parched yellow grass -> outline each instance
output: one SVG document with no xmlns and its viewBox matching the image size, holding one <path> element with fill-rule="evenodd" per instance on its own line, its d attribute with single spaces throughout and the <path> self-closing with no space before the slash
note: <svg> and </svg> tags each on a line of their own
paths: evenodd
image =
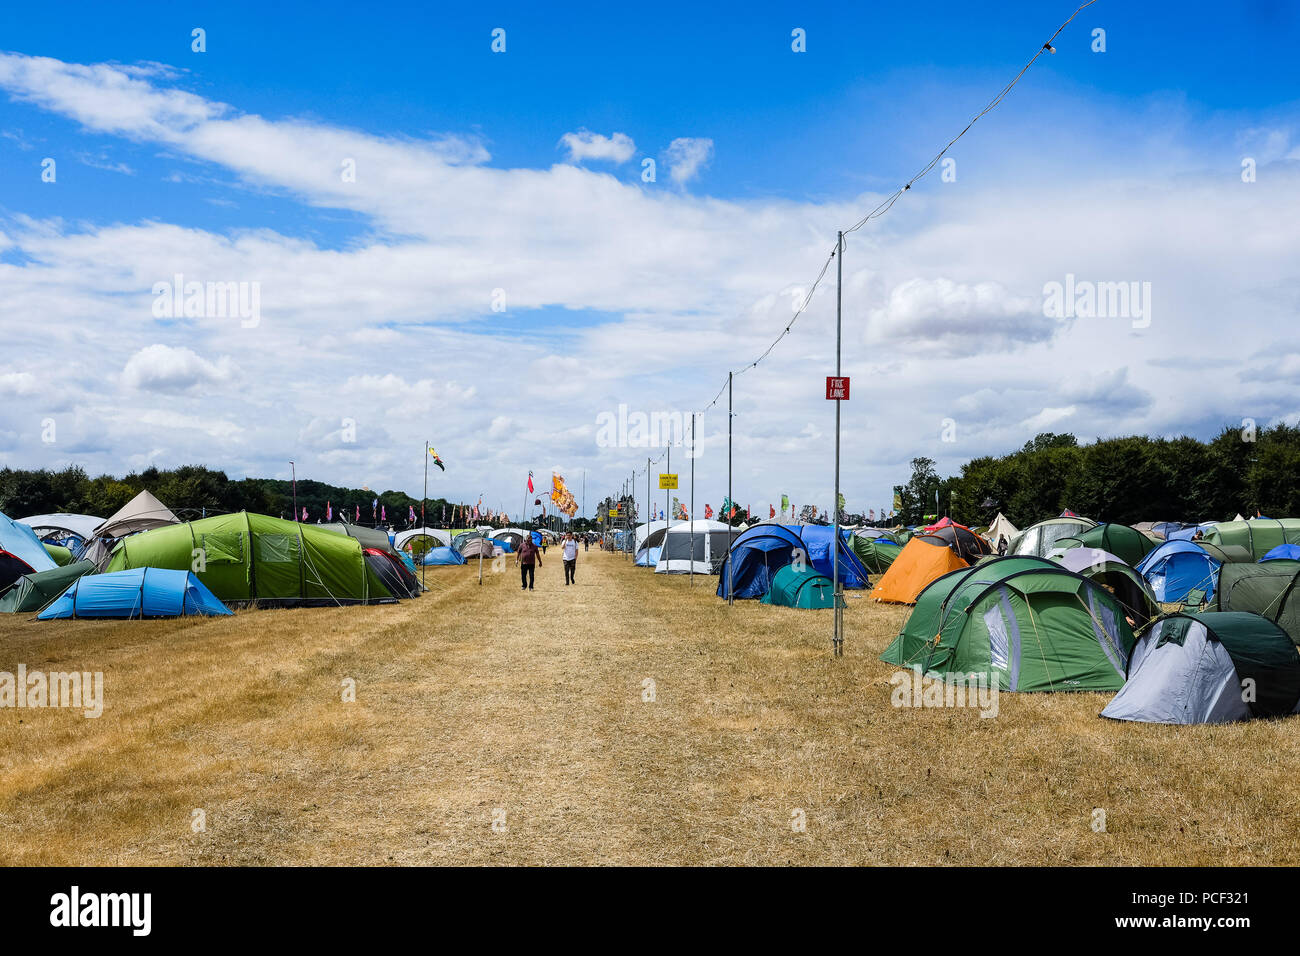
<svg viewBox="0 0 1300 956">
<path fill-rule="evenodd" d="M 108 706 L 99 720 L 60 710 L 0 710 L 0 864 L 37 864 L 1293 864 L 1300 860 L 1300 719 L 1192 729 L 1119 724 L 1097 718 L 1106 695 L 1003 695 L 994 720 L 966 710 L 900 710 L 890 706 L 890 667 L 877 660 L 906 611 L 849 596 L 845 657 L 830 657 L 828 614 L 741 603 L 731 609 L 714 596 L 715 579 L 656 576 L 617 555 L 580 554 L 578 586 L 565 588 L 559 560 L 547 560 L 534 593 L 521 592 L 513 565 L 478 586 L 476 566 L 430 569 L 431 593 L 394 607 L 242 612 L 229 619 L 134 622 L 36 622 L 28 616 L 0 618 L 0 669 L 104 671 Z M 356 680 L 357 703 L 342 702 L 344 679 Z M 1095 807 L 1106 811 L 1106 833 L 1090 828 Z M 194 809 L 206 812 L 206 831 L 191 831 Z M 796 809 L 805 812 L 805 833 L 790 826 Z M 653 680 L 654 702 L 643 701 L 645 679 Z M 504 832 L 492 829 L 497 810 L 504 810 Z"/>
</svg>

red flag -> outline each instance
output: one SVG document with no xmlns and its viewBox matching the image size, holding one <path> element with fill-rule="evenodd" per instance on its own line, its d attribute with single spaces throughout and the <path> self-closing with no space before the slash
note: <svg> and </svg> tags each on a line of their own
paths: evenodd
<svg viewBox="0 0 1300 956">
<path fill-rule="evenodd" d="M 705 519 L 712 519 L 714 514 L 712 507 L 706 503 L 705 508 Z"/>
<path fill-rule="evenodd" d="M 774 506 L 769 505 L 769 518 L 774 518 L 776 513 Z"/>
<path fill-rule="evenodd" d="M 534 493 L 533 472 L 530 470 L 528 474 L 527 485 L 527 490 L 529 494 Z"/>
<path fill-rule="evenodd" d="M 360 511 L 359 504 L 355 506 L 355 520 L 358 524 L 360 520 Z"/>
</svg>

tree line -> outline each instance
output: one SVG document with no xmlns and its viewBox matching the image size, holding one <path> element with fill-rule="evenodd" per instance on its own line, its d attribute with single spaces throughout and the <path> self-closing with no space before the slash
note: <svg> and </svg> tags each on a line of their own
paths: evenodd
<svg viewBox="0 0 1300 956">
<path fill-rule="evenodd" d="M 91 478 L 81 466 L 70 466 L 61 470 L 0 468 L 0 512 L 14 518 L 54 512 L 81 513 L 108 517 L 143 490 L 149 491 L 183 520 L 192 520 L 200 516 L 245 511 L 286 518 L 293 517 L 295 502 L 293 484 L 289 480 L 261 478 L 231 479 L 223 472 L 194 464 L 172 469 L 149 468 L 118 478 L 107 474 Z M 360 523 L 373 525 L 372 504 L 378 498 L 374 514 L 386 509 L 388 523 L 400 528 L 408 524 L 409 508 L 414 507 L 418 525 L 421 501 L 395 489 L 377 493 L 365 488 L 346 488 L 308 479 L 297 481 L 296 504 L 299 515 L 306 507 L 309 523 L 326 517 L 327 504 L 333 507 L 336 521 L 341 510 L 354 522 L 360 508 Z M 467 503 L 432 497 L 424 501 L 430 525 L 449 523 L 455 509 L 467 507 Z"/>
<path fill-rule="evenodd" d="M 1227 427 L 1211 440 L 1133 436 L 1103 439 L 1081 446 L 1073 434 L 1042 433 L 1011 454 L 979 457 L 966 462 L 958 475 L 941 479 L 931 458 L 913 458 L 911 480 L 894 490 L 901 501 L 900 520 L 909 525 L 922 523 L 932 514 L 949 514 L 954 520 L 974 527 L 988 524 L 999 511 L 1020 528 L 1068 510 L 1097 520 L 1130 524 L 1146 520 L 1231 520 L 1236 514 L 1287 517 L 1300 515 L 1300 427 L 1281 424 L 1263 429 Z"/>
</svg>

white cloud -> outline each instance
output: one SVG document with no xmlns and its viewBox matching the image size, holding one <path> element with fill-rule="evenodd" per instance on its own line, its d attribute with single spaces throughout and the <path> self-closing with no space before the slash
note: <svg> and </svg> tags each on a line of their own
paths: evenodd
<svg viewBox="0 0 1300 956">
<path fill-rule="evenodd" d="M 575 163 L 591 160 L 609 161 L 618 164 L 625 163 L 636 154 L 635 142 L 628 135 L 618 132 L 609 137 L 582 129 L 576 132 L 570 132 L 561 137 L 560 143 L 567 149 L 569 161 Z"/>
<path fill-rule="evenodd" d="M 713 156 L 714 150 L 713 140 L 708 138 L 676 138 L 668 145 L 664 155 L 670 170 L 670 177 L 675 183 L 682 185 L 697 177 Z"/>
<path fill-rule="evenodd" d="M 191 391 L 203 386 L 228 382 L 234 378 L 236 369 L 230 357 L 222 357 L 215 362 L 208 361 L 186 347 L 175 348 L 160 344 L 154 344 L 140 350 L 130 357 L 123 370 L 122 376 L 124 384 L 131 388 L 147 391 L 164 392 L 176 392 Z"/>
<path fill-rule="evenodd" d="M 514 514 L 528 468 L 563 460 L 571 488 L 587 468 L 589 503 L 611 491 L 658 450 L 595 447 L 594 417 L 604 409 L 699 411 L 735 368 L 736 495 L 758 509 L 785 491 L 799 502 L 830 500 L 832 407 L 820 397 L 834 339 L 834 267 L 807 312 L 761 367 L 747 368 L 791 318 L 791 291 L 813 280 L 841 227 L 880 201 L 874 194 L 819 201 L 726 200 L 634 183 L 568 164 L 545 169 L 494 169 L 476 137 L 391 138 L 303 120 L 271 120 L 165 86 L 171 73 L 0 55 L 0 89 L 99 132 L 160 146 L 171 161 L 204 171 L 190 190 L 242 188 L 240 212 L 252 218 L 269 190 L 315 208 L 356 212 L 366 232 L 337 250 L 256 225 L 222 234 L 174 221 L 164 205 L 127 222 L 70 222 L 12 214 L 0 232 L 0 327 L 12 368 L 1 375 L 0 452 L 15 466 L 59 465 L 76 453 L 92 471 L 201 461 L 239 473 L 287 475 L 286 449 L 314 478 L 416 489 L 424 441 L 432 441 L 448 464 L 436 491 L 475 500 L 480 491 Z M 855 399 L 844 407 L 849 506 L 880 506 L 918 453 L 951 470 L 967 457 L 1021 447 L 1035 428 L 1070 428 L 1083 439 L 1125 431 L 1162 433 L 1250 416 L 1262 422 L 1296 411 L 1283 382 L 1300 381 L 1292 331 L 1300 287 L 1300 177 L 1283 165 L 1249 186 L 1201 148 L 1194 123 L 1177 145 L 1180 175 L 1165 175 L 1169 133 L 1158 130 L 1151 165 L 1062 176 L 1017 152 L 1015 188 L 925 179 L 888 216 L 851 235 L 844 262 L 844 361 Z M 1147 330 L 1117 319 L 1051 323 L 1041 316 L 1041 288 L 1069 273 L 1096 280 L 1150 280 L 1157 309 Z M 150 287 L 180 272 L 190 279 L 260 282 L 262 322 L 254 329 L 229 320 L 155 320 Z M 726 479 L 726 397 L 699 421 L 698 497 L 715 505 Z M 1089 150 L 1144 156 L 1143 130 L 1092 122 L 1085 103 L 1069 115 Z M 672 182 L 692 181 L 713 151 L 707 140 L 675 140 Z M 49 413 L 59 421 L 59 444 L 40 442 L 40 420 Z M 357 421 L 357 443 L 341 443 L 341 419 Z M 341 183 L 339 162 L 356 159 L 357 182 Z M 944 417 L 957 420 L 957 443 L 939 440 Z M 507 314 L 491 311 L 496 288 L 506 290 Z M 1254 129 L 1290 128 L 1263 116 Z M 143 448 L 143 460 L 122 457 L 121 448 Z"/>
</svg>

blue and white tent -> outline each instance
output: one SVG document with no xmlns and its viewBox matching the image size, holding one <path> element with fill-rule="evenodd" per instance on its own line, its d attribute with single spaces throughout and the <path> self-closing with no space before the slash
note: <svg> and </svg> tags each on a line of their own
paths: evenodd
<svg viewBox="0 0 1300 956">
<path fill-rule="evenodd" d="M 435 547 L 428 550 L 421 563 L 427 566 L 462 565 L 466 563 L 466 559 L 460 551 L 452 547 Z"/>
<path fill-rule="evenodd" d="M 100 574 L 86 575 L 76 580 L 37 617 L 41 620 L 72 618 L 119 618 L 172 617 L 190 615 L 231 615 L 231 611 L 190 571 L 145 567 Z"/>
<path fill-rule="evenodd" d="M 1146 579 L 1156 599 L 1161 602 L 1170 603 L 1184 601 L 1192 590 L 1203 591 L 1207 600 L 1213 596 L 1222 562 L 1192 541 L 1168 541 L 1154 549 L 1135 568 Z"/>
</svg>

